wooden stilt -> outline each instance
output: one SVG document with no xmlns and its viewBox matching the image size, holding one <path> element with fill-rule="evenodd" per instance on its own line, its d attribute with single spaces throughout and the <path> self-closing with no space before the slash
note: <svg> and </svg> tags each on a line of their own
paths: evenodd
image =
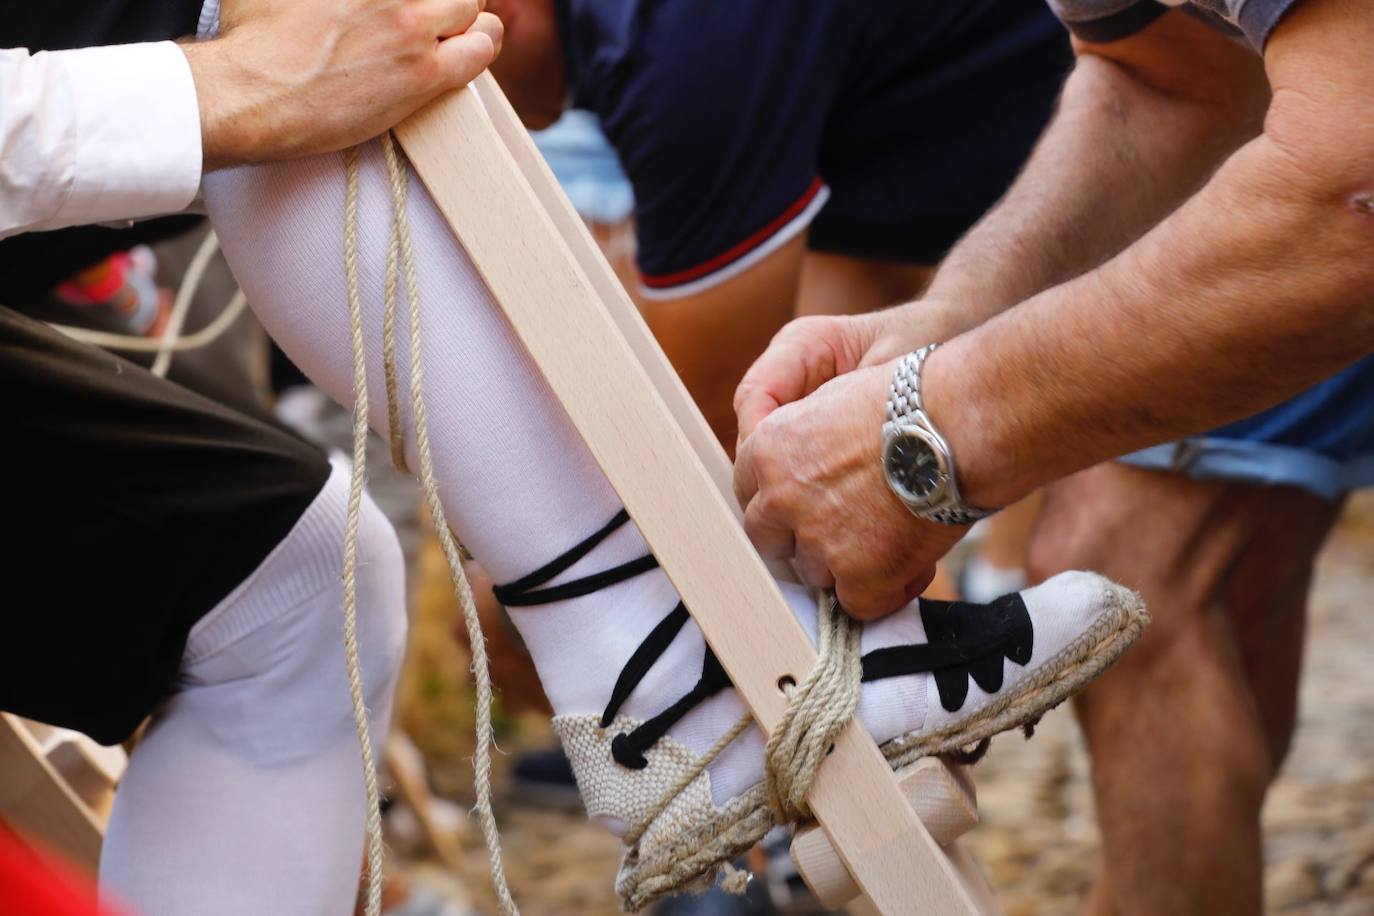
<svg viewBox="0 0 1374 916">
<path fill-rule="evenodd" d="M 971 783 L 965 774 L 940 759 L 928 758 L 918 762 L 897 780 L 904 795 L 931 836 L 942 847 L 948 846 L 977 824 L 978 816 Z M 798 830 L 791 847 L 791 856 L 800 874 L 821 905 L 828 909 L 840 909 L 859 896 L 860 891 L 825 834 L 818 825 L 811 825 Z"/>
<path fill-rule="evenodd" d="M 418 174 L 654 552 L 763 731 L 775 727 L 788 702 L 779 682 L 800 680 L 815 662 L 815 650 L 744 533 L 730 488 L 730 468 L 706 424 L 490 77 L 484 74 L 471 89 L 449 94 L 399 126 L 396 132 Z M 960 870 L 925 830 L 872 739 L 855 722 L 842 733 L 809 794 L 810 805 L 853 880 L 882 913 L 974 913 L 986 911 Z"/>
<path fill-rule="evenodd" d="M 98 865 L 104 827 L 115 783 L 122 772 L 122 750 L 101 748 L 83 736 L 39 726 L 32 728 L 17 716 L 0 712 L 0 819 L 65 855 L 73 863 L 94 872 Z M 74 777 L 71 784 L 57 766 Z"/>
</svg>

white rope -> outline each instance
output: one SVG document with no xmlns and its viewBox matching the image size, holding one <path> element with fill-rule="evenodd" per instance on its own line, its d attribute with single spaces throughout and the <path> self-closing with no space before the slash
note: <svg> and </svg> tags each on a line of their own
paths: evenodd
<svg viewBox="0 0 1374 916">
<path fill-rule="evenodd" d="M 219 248 L 216 234 L 212 230 L 204 238 L 189 264 L 174 301 L 167 325 L 160 339 L 162 344 L 150 370 L 156 376 L 165 377 L 170 367 L 175 345 L 190 309 L 191 303 L 211 260 Z"/>
<path fill-rule="evenodd" d="M 215 342 L 231 328 L 247 307 L 246 295 L 238 289 L 215 319 L 200 330 L 180 337 L 173 341 L 163 339 L 107 332 L 55 323 L 49 326 L 75 340 L 102 348 L 130 352 L 161 352 L 166 351 L 177 353 L 202 348 Z"/>
<path fill-rule="evenodd" d="M 112 350 L 153 353 L 157 354 L 150 371 L 162 378 L 168 372 L 173 354 L 200 348 L 214 343 L 230 328 L 247 307 L 246 297 L 241 289 L 237 290 L 216 317 L 200 331 L 182 336 L 181 330 L 208 266 L 219 247 L 216 234 L 212 231 L 205 236 L 188 265 L 170 311 L 167 325 L 158 337 L 150 337 L 116 333 L 50 322 L 50 327 L 77 341 Z"/>
</svg>

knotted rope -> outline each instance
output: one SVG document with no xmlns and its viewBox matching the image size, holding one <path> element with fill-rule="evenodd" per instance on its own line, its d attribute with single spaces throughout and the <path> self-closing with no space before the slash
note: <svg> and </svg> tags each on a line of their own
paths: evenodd
<svg viewBox="0 0 1374 916">
<path fill-rule="evenodd" d="M 389 441 L 393 460 L 401 471 L 408 470 L 399 407 L 399 385 L 395 359 L 395 314 L 399 273 L 404 275 L 410 364 L 409 392 L 422 491 L 443 553 L 446 559 L 469 637 L 476 698 L 476 745 L 474 755 L 476 809 L 489 856 L 493 884 L 502 916 L 519 916 L 503 868 L 499 834 L 492 806 L 491 749 L 494 742 L 491 681 L 483 631 L 463 567 L 461 550 L 449 527 L 438 492 L 425 407 L 418 284 L 406 207 L 409 174 L 390 133 L 381 137 L 392 199 L 393 217 L 384 284 L 383 356 L 388 408 Z M 360 170 L 356 146 L 345 153 L 347 180 L 344 231 L 345 265 L 354 362 L 353 465 L 344 551 L 344 586 L 345 650 L 357 732 L 362 753 L 369 811 L 367 821 L 369 874 L 366 901 L 366 916 L 379 916 L 382 881 L 381 866 L 383 851 L 377 781 L 359 669 L 356 635 L 357 520 L 366 473 L 366 440 L 368 432 L 368 402 L 360 286 L 357 264 L 357 214 L 360 189 Z"/>
<path fill-rule="evenodd" d="M 768 805 L 778 823 L 794 824 L 811 816 L 805 800 L 821 764 L 833 745 L 834 740 L 848 723 L 858 705 L 862 673 L 860 646 L 861 628 L 839 609 L 833 593 L 826 591 L 818 599 L 817 662 L 802 683 L 789 690 L 789 705 L 767 741 L 765 756 Z"/>
<path fill-rule="evenodd" d="M 753 723 L 747 713 L 683 774 L 622 840 L 629 847 L 632 870 L 623 874 L 618 889 L 627 905 L 636 910 L 641 902 L 681 889 L 718 869 L 725 868 L 724 890 L 742 894 L 748 882 L 728 865 L 732 859 L 758 842 L 777 824 L 794 824 L 811 816 L 805 798 L 826 755 L 858 706 L 861 682 L 860 627 L 839 609 L 832 592 L 821 593 L 817 599 L 817 662 L 801 684 L 788 687 L 789 705 L 765 744 L 765 804 L 754 806 L 746 796 L 730 802 L 724 815 L 703 829 L 678 829 L 672 838 L 657 839 L 651 852 L 640 847 L 640 842 L 653 825 L 725 749 Z"/>
</svg>

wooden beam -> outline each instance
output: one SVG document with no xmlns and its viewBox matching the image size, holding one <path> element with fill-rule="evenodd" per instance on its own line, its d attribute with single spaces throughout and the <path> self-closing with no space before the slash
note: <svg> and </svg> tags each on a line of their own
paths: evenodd
<svg viewBox="0 0 1374 916">
<path fill-rule="evenodd" d="M 924 758 L 902 774 L 897 781 L 903 793 L 934 840 L 942 847 L 948 846 L 979 823 L 972 783 L 962 770 L 938 758 Z M 790 853 L 798 872 L 821 905 L 827 909 L 841 909 L 859 895 L 859 890 L 823 831 L 813 823 L 798 830 L 791 845 Z"/>
<path fill-rule="evenodd" d="M 799 681 L 815 662 L 815 650 L 742 530 L 718 447 L 635 310 L 566 203 L 548 171 L 534 164 L 498 88 L 484 75 L 475 90 L 461 90 L 436 101 L 395 129 L 406 153 L 480 274 L 659 560 L 762 729 L 774 728 L 787 704 L 778 682 L 786 676 Z M 883 913 L 898 914 L 918 910 L 941 914 L 980 911 L 958 871 L 924 829 L 875 744 L 856 722 L 842 733 L 813 787 L 808 801 L 857 884 Z"/>
<path fill-rule="evenodd" d="M 75 864 L 94 873 L 98 866 L 103 830 L 103 825 L 66 783 L 44 756 L 42 745 L 16 717 L 7 713 L 0 713 L 0 819 L 63 854 Z"/>
</svg>

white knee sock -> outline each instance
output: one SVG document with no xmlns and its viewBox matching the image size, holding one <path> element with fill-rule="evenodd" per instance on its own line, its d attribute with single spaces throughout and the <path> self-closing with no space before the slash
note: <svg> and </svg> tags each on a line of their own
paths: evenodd
<svg viewBox="0 0 1374 916">
<path fill-rule="evenodd" d="M 340 579 L 347 473 L 338 467 L 294 528 L 250 577 L 196 625 L 187 644 L 178 691 L 158 714 L 133 755 L 118 792 L 101 854 L 102 891 L 143 916 L 236 916 L 273 913 L 330 916 L 352 912 L 363 854 L 365 803 L 362 770 L 344 664 Z M 374 743 L 385 737 L 405 634 L 404 566 L 393 530 L 369 499 L 360 517 L 359 644 Z"/>
<path fill-rule="evenodd" d="M 539 568 L 600 528 L 620 509 L 619 502 L 418 180 L 412 178 L 409 210 L 420 283 L 427 408 L 442 502 L 455 530 L 498 583 L 511 582 Z M 344 168 L 341 154 L 214 174 L 205 178 L 206 200 L 226 255 L 262 323 L 302 370 L 336 400 L 350 404 L 352 371 L 343 261 Z M 618 672 L 648 633 L 678 602 L 663 572 L 654 570 L 583 597 L 512 611 L 557 714 L 601 713 Z M 374 142 L 363 151 L 359 241 L 372 427 L 384 435 L 388 427 L 380 353 L 384 266 L 392 208 L 380 147 Z M 690 622 L 621 709 L 626 716 L 649 719 L 689 689 L 701 673 L 704 642 Z M 879 741 L 918 728 L 926 715 L 925 685 L 921 678 L 895 678 L 865 685 L 859 715 Z M 701 754 L 743 714 L 743 706 L 730 689 L 695 707 L 668 734 Z M 721 802 L 758 781 L 762 772 L 762 741 L 752 729 L 711 765 L 712 793 Z M 555 583 L 590 575 L 648 553 L 641 535 L 629 523 L 556 579 Z M 915 607 L 864 629 L 863 650 L 926 640 Z M 814 628 L 813 600 L 800 588 L 787 592 L 803 623 Z M 401 405 L 412 467 L 416 466 L 409 408 Z M 406 345 L 397 346 L 403 390 L 408 376 Z"/>
</svg>

